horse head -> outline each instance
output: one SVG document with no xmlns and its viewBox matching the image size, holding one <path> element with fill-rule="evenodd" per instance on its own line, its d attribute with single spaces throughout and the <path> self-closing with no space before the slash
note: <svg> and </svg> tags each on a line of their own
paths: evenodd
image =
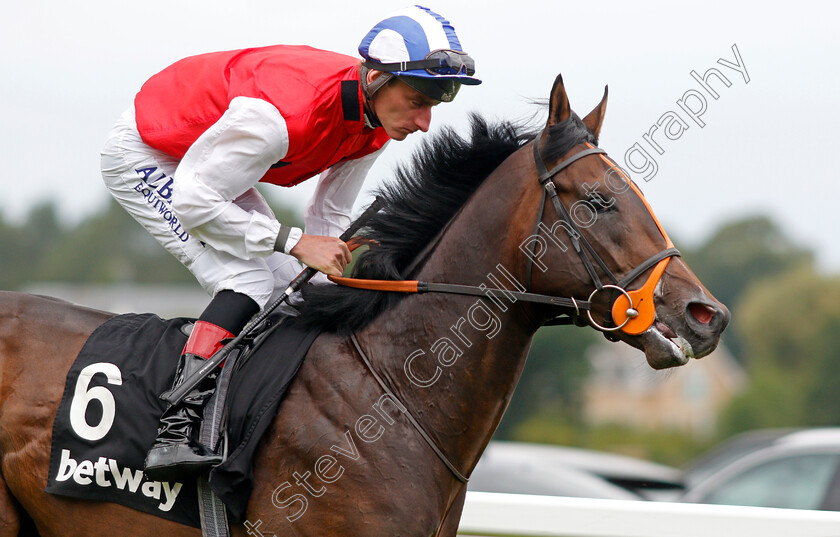
<svg viewBox="0 0 840 537">
<path fill-rule="evenodd" d="M 386 207 L 367 224 L 365 238 L 377 246 L 360 257 L 350 279 L 342 278 L 342 285 L 395 292 L 361 295 L 354 288 L 308 290 L 304 318 L 338 332 L 358 331 L 402 299 L 402 293 L 430 291 L 441 295 L 404 307 L 441 311 L 455 307 L 451 293 L 473 295 L 502 291 L 498 277 L 487 286 L 476 286 L 498 266 L 511 267 L 519 294 L 505 293 L 506 298 L 523 302 L 506 314 L 528 335 L 560 315 L 569 315 L 578 325 L 586 324 L 644 351 L 650 366 L 659 369 L 684 364 L 692 357 L 701 358 L 714 350 L 730 316 L 725 306 L 715 299 L 685 264 L 637 186 L 597 145 L 606 109 L 607 92 L 594 110 L 581 120 L 572 110 L 560 75 L 551 91 L 548 123 L 539 135 L 506 122 L 493 127 L 474 116 L 471 141 L 462 139 L 450 129 L 421 146 L 411 166 L 397 170 L 398 180 L 380 190 Z M 413 331 L 416 313 L 395 313 L 392 330 Z M 408 287 L 373 280 L 398 280 L 417 276 Z M 506 335 L 521 343 L 515 331 L 508 330 Z M 425 333 L 431 329 L 424 324 L 416 331 Z"/>
<path fill-rule="evenodd" d="M 609 339 L 620 340 L 644 351 L 649 364 L 657 369 L 683 365 L 691 358 L 700 358 L 712 352 L 729 320 L 729 310 L 710 293 L 682 260 L 639 189 L 624 171 L 596 146 L 606 109 L 607 91 L 598 105 L 582 120 L 571 110 L 562 77 L 558 75 L 551 91 L 549 117 L 545 128 L 535 142 L 534 157 L 536 171 L 545 190 L 539 215 L 528 240 L 520 244 L 531 265 L 526 270 L 531 292 L 549 295 L 588 298 L 591 310 L 576 312 L 576 321 L 603 330 Z"/>
</svg>

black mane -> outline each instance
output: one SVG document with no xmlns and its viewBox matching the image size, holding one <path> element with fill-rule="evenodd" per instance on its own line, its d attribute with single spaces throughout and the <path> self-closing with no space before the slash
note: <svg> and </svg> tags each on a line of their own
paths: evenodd
<svg viewBox="0 0 840 537">
<path fill-rule="evenodd" d="M 469 139 L 463 138 L 450 127 L 424 141 L 414 154 L 410 163 L 396 169 L 396 179 L 379 188 L 377 194 L 384 202 L 383 209 L 369 221 L 358 235 L 376 241 L 377 245 L 360 255 L 353 268 L 352 277 L 369 279 L 400 280 L 409 275 L 404 273 L 418 255 L 437 235 L 490 173 L 510 155 L 536 136 L 537 132 L 530 128 L 509 122 L 499 122 L 491 125 L 480 116 L 472 115 Z M 361 329 L 402 298 L 406 294 L 355 289 L 331 285 L 308 285 L 304 290 L 305 303 L 301 305 L 300 323 L 330 332 L 349 333 Z M 544 150 L 544 158 L 548 161 L 557 158 L 582 141 L 594 141 L 594 137 L 575 114 L 569 120 L 551 128 L 551 142 Z"/>
</svg>

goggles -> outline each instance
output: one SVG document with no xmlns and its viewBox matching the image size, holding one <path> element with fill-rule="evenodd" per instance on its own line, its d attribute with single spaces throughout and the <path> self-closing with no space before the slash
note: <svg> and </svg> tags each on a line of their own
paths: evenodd
<svg viewBox="0 0 840 537">
<path fill-rule="evenodd" d="M 472 76 L 475 72 L 475 62 L 466 52 L 443 49 L 430 52 L 423 60 L 387 63 L 383 63 L 370 59 L 366 60 L 365 65 L 370 68 L 386 72 L 401 72 L 422 69 L 432 75 L 461 75 Z"/>
</svg>

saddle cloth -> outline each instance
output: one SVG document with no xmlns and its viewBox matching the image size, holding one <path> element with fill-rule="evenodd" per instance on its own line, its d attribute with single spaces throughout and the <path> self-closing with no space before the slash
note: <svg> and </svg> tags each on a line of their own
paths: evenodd
<svg viewBox="0 0 840 537">
<path fill-rule="evenodd" d="M 146 479 L 142 471 L 146 452 L 155 439 L 159 418 L 167 406 L 157 395 L 171 388 L 179 355 L 187 339 L 180 327 L 193 320 L 181 318 L 164 320 L 153 314 L 127 314 L 114 317 L 99 327 L 91 335 L 68 373 L 64 393 L 54 422 L 49 476 L 46 491 L 53 494 L 117 503 L 187 525 L 200 527 L 196 480 L 180 482 L 157 482 Z M 213 469 L 209 477 L 210 487 L 225 504 L 231 522 L 242 522 L 252 486 L 252 457 L 259 441 L 274 417 L 284 394 L 318 333 L 298 329 L 293 318 L 282 321 L 249 356 L 240 358 L 237 371 L 231 380 L 228 398 L 227 436 L 228 456 L 224 463 Z"/>
</svg>

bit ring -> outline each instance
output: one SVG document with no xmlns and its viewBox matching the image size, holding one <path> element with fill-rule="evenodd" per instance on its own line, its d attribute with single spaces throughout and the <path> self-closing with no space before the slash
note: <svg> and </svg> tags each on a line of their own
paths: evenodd
<svg viewBox="0 0 840 537">
<path fill-rule="evenodd" d="M 605 327 L 595 322 L 592 316 L 591 310 L 587 310 L 587 315 L 592 326 L 597 329 L 606 332 L 612 332 L 620 329 L 632 318 L 638 316 L 638 311 L 634 308 L 632 299 L 626 290 L 616 285 L 603 285 L 602 287 L 594 289 L 590 295 L 588 301 L 592 302 L 593 297 L 599 292 L 605 289 L 613 289 L 618 291 L 626 297 L 630 306 L 627 313 L 627 318 L 619 325 L 611 328 Z M 631 312 L 631 309 L 635 314 L 634 316 Z"/>
</svg>

